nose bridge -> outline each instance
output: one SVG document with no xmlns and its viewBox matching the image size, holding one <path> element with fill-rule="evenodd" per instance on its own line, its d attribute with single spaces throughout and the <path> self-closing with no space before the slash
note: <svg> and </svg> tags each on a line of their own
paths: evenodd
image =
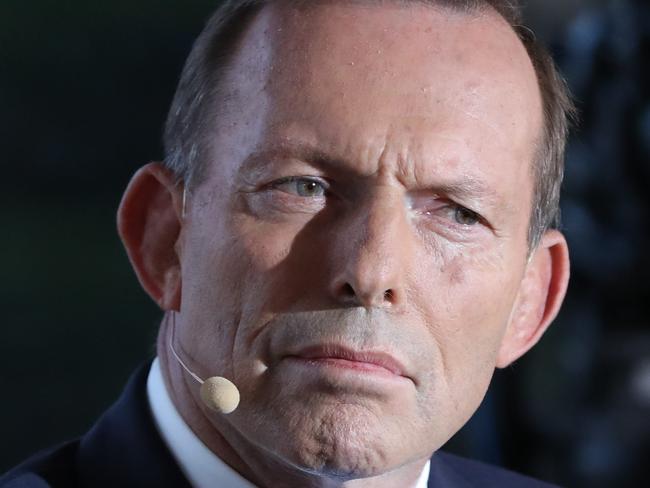
<svg viewBox="0 0 650 488">
<path fill-rule="evenodd" d="M 347 293 L 347 299 L 352 298 L 364 307 L 379 306 L 395 306 L 405 298 L 404 274 L 409 254 L 409 237 L 404 206 L 399 197 L 388 192 L 379 191 L 359 207 L 348 231 L 352 247 L 348 249 L 348 254 L 343 260 L 344 266 L 338 286 L 339 293 Z"/>
<path fill-rule="evenodd" d="M 386 267 L 393 262 L 396 253 L 394 248 L 399 245 L 399 236 L 403 219 L 403 208 L 394 197 L 390 198 L 383 195 L 376 195 L 367 205 L 365 214 L 360 216 L 360 233 L 357 252 L 358 254 L 359 268 L 374 267 L 381 263 Z"/>
</svg>

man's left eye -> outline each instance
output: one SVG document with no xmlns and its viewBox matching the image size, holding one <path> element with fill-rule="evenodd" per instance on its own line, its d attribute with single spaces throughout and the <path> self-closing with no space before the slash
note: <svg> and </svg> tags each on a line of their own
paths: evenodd
<svg viewBox="0 0 650 488">
<path fill-rule="evenodd" d="M 452 221 L 456 224 L 467 227 L 474 226 L 482 221 L 482 217 L 477 213 L 461 205 L 456 204 L 449 202 L 436 209 L 431 209 L 424 212 L 428 215 L 432 215 L 444 216 L 444 218 Z"/>
<path fill-rule="evenodd" d="M 477 213 L 470 210 L 464 207 L 460 206 L 456 206 L 453 210 L 454 213 L 453 216 L 456 223 L 466 226 L 471 226 L 475 225 L 480 222 L 481 218 Z"/>
<path fill-rule="evenodd" d="M 326 195 L 328 189 L 326 183 L 318 179 L 306 177 L 289 177 L 273 183 L 272 187 L 291 194 L 306 198 L 322 197 Z"/>
</svg>

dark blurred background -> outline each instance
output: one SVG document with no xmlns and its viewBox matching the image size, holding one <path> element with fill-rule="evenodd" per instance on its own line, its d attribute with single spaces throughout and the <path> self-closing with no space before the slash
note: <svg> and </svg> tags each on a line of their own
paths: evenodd
<svg viewBox="0 0 650 488">
<path fill-rule="evenodd" d="M 0 13 L 0 219 L 2 335 L 0 341 L 0 473 L 36 450 L 83 433 L 119 393 L 133 368 L 152 353 L 160 312 L 139 288 L 115 232 L 114 215 L 123 189 L 137 166 L 162 156 L 160 133 L 182 64 L 205 20 L 217 2 L 204 0 L 186 2 L 154 0 L 97 2 L 74 0 L 1 0 Z M 641 0 L 560 1 L 529 0 L 525 12 L 530 26 L 550 46 L 574 93 L 583 119 L 570 144 L 563 204 L 565 231 L 572 249 L 573 273 L 568 298 L 559 318 L 536 349 L 509 369 L 499 372 L 481 410 L 448 445 L 449 450 L 500 464 L 569 487 L 650 487 L 650 286 L 650 219 L 650 4 Z"/>
</svg>

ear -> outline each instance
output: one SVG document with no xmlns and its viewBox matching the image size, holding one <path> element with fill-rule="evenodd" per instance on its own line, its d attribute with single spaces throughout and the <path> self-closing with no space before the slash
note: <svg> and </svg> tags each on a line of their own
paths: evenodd
<svg viewBox="0 0 650 488">
<path fill-rule="evenodd" d="M 504 368 L 519 358 L 536 344 L 558 313 L 565 296 L 569 279 L 569 261 L 568 248 L 565 238 L 559 231 L 551 230 L 546 232 L 528 262 L 515 304 L 509 325 L 503 338 L 497 359 L 497 368 Z"/>
<path fill-rule="evenodd" d="M 179 239 L 182 222 L 182 185 L 177 185 L 171 172 L 158 163 L 150 163 L 138 170 L 131 180 L 122 199 L 117 215 L 118 231 L 139 281 L 146 292 L 164 311 L 180 309 L 181 291 L 181 278 L 179 254 Z"/>
</svg>

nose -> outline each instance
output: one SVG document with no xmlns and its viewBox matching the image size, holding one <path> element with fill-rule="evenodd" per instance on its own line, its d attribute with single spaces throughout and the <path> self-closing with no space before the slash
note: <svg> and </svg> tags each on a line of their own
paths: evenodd
<svg viewBox="0 0 650 488">
<path fill-rule="evenodd" d="M 398 308 L 406 298 L 405 279 L 411 254 L 410 245 L 411 233 L 406 217 L 404 205 L 392 199 L 378 197 L 367 205 L 358 208 L 356 214 L 337 234 L 334 256 L 334 278 L 331 285 L 331 293 L 338 302 L 347 306 L 361 306 L 367 308 Z"/>
</svg>

